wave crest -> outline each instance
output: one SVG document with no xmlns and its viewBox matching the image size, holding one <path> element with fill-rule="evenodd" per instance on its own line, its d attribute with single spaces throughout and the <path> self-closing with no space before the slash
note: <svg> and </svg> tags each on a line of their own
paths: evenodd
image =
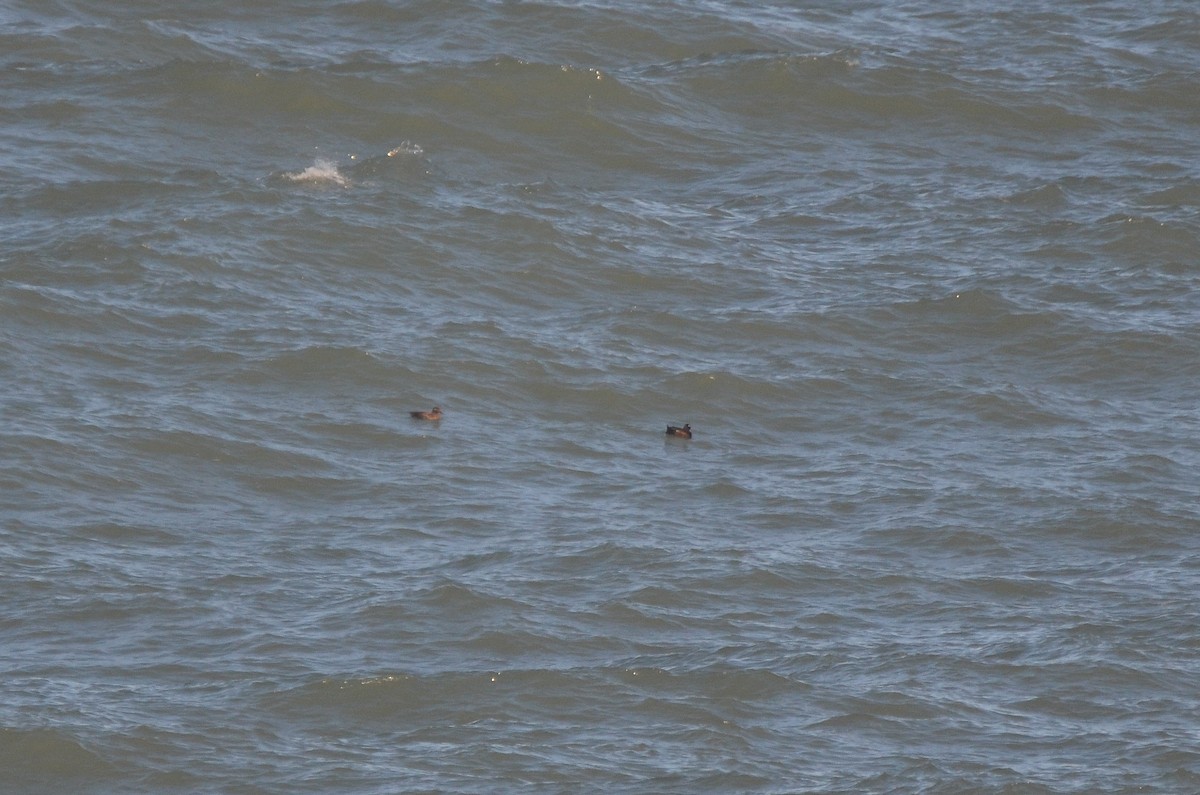
<svg viewBox="0 0 1200 795">
<path fill-rule="evenodd" d="M 279 172 L 274 178 L 283 182 L 325 185 L 333 185 L 339 187 L 348 187 L 351 183 L 341 172 L 337 164 L 330 160 L 318 158 L 312 165 L 298 172 Z"/>
</svg>

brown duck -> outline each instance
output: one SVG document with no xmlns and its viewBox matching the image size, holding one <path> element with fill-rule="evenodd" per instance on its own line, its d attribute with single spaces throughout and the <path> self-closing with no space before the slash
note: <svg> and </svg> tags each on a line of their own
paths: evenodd
<svg viewBox="0 0 1200 795">
<path fill-rule="evenodd" d="M 442 419 L 442 412 L 441 408 L 435 406 L 431 411 L 411 411 L 410 415 L 413 419 L 435 421 Z"/>
<path fill-rule="evenodd" d="M 690 424 L 685 424 L 681 427 L 668 425 L 666 429 L 666 435 L 671 436 L 692 439 L 692 432 Z"/>
</svg>

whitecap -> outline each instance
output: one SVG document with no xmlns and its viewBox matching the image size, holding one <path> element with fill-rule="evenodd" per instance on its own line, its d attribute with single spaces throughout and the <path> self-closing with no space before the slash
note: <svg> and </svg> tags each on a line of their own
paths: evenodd
<svg viewBox="0 0 1200 795">
<path fill-rule="evenodd" d="M 318 159 L 310 166 L 302 171 L 296 172 L 285 172 L 279 175 L 279 178 L 286 181 L 299 183 L 330 184 L 342 187 L 349 187 L 349 181 L 341 172 L 336 163 L 330 160 Z"/>
</svg>

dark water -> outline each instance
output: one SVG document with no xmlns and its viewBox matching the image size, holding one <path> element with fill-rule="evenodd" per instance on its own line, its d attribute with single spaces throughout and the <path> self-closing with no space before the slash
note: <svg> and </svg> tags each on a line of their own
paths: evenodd
<svg viewBox="0 0 1200 795">
<path fill-rule="evenodd" d="M 1200 9 L 1188 2 L 940 3 L 542 2 L 9 2 L 0 13 L 0 791 L 7 793 L 1188 793 L 1200 791 L 1200 487 L 1200 357 Z M 695 438 L 667 439 L 664 426 L 687 422 Z M 440 423 L 408 418 L 438 404 Z"/>
</svg>

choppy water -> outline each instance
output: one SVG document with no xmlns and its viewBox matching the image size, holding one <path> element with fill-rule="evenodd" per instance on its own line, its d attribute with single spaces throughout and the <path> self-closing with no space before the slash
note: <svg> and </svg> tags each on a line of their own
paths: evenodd
<svg viewBox="0 0 1200 795">
<path fill-rule="evenodd" d="M 0 791 L 7 793 L 1187 793 L 1200 791 L 1200 452 L 1196 389 L 1200 374 L 1200 8 L 1189 2 L 843 2 L 314 2 L 26 2 L 0 8 L 0 673 Z M 447 412 L 439 424 L 407 417 L 437 403 Z M 692 441 L 666 439 L 666 423 L 693 425 Z"/>
</svg>

